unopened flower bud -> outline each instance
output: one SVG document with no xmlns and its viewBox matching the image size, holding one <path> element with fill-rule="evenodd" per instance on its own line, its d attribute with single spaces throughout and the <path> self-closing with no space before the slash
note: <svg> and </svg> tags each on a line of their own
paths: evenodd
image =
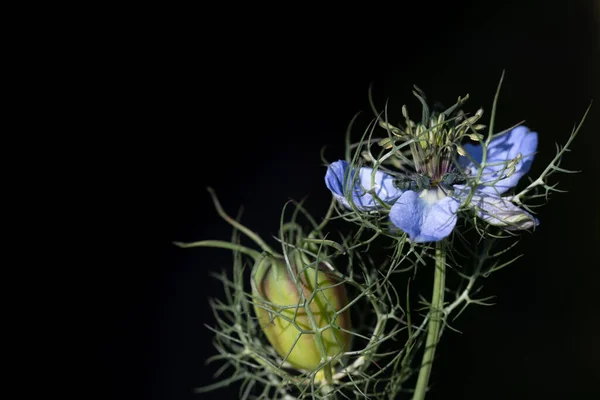
<svg viewBox="0 0 600 400">
<path fill-rule="evenodd" d="M 326 328 L 321 333 L 323 348 L 325 357 L 332 357 L 348 350 L 351 339 L 350 334 L 339 329 L 350 330 L 350 310 L 339 311 L 349 303 L 344 285 L 323 262 L 317 271 L 313 268 L 307 268 L 298 275 L 297 282 L 289 273 L 284 259 L 266 259 L 254 268 L 253 283 L 254 309 L 262 329 L 273 348 L 295 368 L 313 371 L 321 364 L 322 356 L 308 311 L 309 309 L 319 329 Z M 295 274 L 299 272 L 293 262 L 292 269 Z M 304 299 L 301 298 L 298 286 L 303 294 Z M 299 329 L 310 332 L 301 334 Z"/>
</svg>

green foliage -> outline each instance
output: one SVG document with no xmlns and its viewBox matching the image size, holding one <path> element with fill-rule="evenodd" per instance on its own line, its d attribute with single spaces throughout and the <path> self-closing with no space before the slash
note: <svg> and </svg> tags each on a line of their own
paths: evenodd
<svg viewBox="0 0 600 400">
<path fill-rule="evenodd" d="M 471 305 L 489 306 L 493 296 L 480 294 L 486 278 L 518 259 L 512 253 L 519 239 L 510 229 L 511 220 L 503 226 L 486 225 L 474 216 L 461 218 L 451 236 L 437 244 L 409 242 L 407 235 L 390 225 L 387 214 L 390 208 L 373 194 L 383 207 L 378 211 L 360 212 L 348 195 L 351 210 L 343 209 L 333 200 L 326 214 L 320 222 L 309 214 L 300 203 L 291 201 L 283 207 L 278 235 L 270 244 L 223 210 L 214 192 L 209 189 L 219 215 L 233 227 L 232 241 L 206 241 L 175 244 L 181 247 L 216 247 L 230 250 L 233 254 L 232 266 L 213 276 L 223 285 L 224 297 L 210 300 L 216 325 L 206 327 L 214 332 L 215 355 L 207 361 L 219 364 L 214 377 L 216 383 L 196 389 L 198 394 L 240 383 L 240 399 L 396 399 L 400 394 L 420 400 L 425 396 L 436 346 L 446 329 L 457 330 L 451 324 Z M 356 144 L 350 141 L 350 130 L 356 119 L 351 122 L 347 136 L 346 159 L 354 166 L 368 165 L 385 172 L 414 166 L 416 160 L 409 155 L 416 153 L 427 159 L 430 144 L 443 148 L 449 143 L 460 153 L 460 139 L 467 137 L 482 144 L 484 153 L 480 170 L 466 185 L 473 187 L 481 184 L 481 174 L 486 165 L 487 147 L 492 139 L 506 132 L 494 133 L 494 121 L 500 85 L 492 109 L 488 135 L 479 133 L 485 126 L 476 123 L 482 115 L 481 110 L 471 117 L 461 111 L 468 94 L 443 113 L 429 111 L 423 92 L 416 88 L 414 93 L 423 105 L 421 124 L 412 122 L 405 107 L 401 110 L 406 124 L 396 126 L 389 123 L 387 107 L 374 119 Z M 292 349 L 286 354 L 273 348 L 259 322 L 260 310 L 264 310 L 271 318 L 284 320 L 295 329 L 295 347 L 305 336 L 312 339 L 320 360 L 314 368 L 303 369 L 287 361 Z M 272 303 L 255 288 L 265 262 L 283 264 L 290 280 L 296 287 L 295 301 L 285 305 Z M 582 125 L 583 119 L 542 174 L 509 200 L 526 208 L 531 199 L 546 199 L 550 192 L 559 190 L 547 181 L 555 172 L 572 172 L 560 167 L 562 159 Z M 331 304 L 331 288 L 343 284 L 349 298 L 342 307 Z M 326 320 L 317 320 L 311 311 L 311 302 L 317 298 L 328 303 Z M 350 345 L 341 341 L 333 353 L 327 341 L 340 340 L 340 335 L 330 335 L 331 331 L 350 336 Z M 336 220 L 350 222 L 334 235 L 327 228 Z M 318 274 L 323 265 L 335 280 L 320 280 Z M 240 235 L 248 237 L 257 245 L 253 249 L 240 244 Z M 307 275 L 314 274 L 310 291 L 301 290 Z M 339 323 L 344 313 L 350 313 L 353 325 Z M 376 126 L 385 129 L 385 137 L 374 136 Z M 454 181 L 458 177 L 445 178 Z"/>
<path fill-rule="evenodd" d="M 289 204 L 283 210 L 279 235 L 280 253 L 258 241 L 257 246 L 271 249 L 260 253 L 239 244 L 239 229 L 243 226 L 226 215 L 216 200 L 218 212 L 235 227 L 231 243 L 210 241 L 177 245 L 184 247 L 220 247 L 233 251 L 233 268 L 214 276 L 223 284 L 224 298 L 210 300 L 217 326 L 208 326 L 215 334 L 214 345 L 218 353 L 207 361 L 222 363 L 215 376 L 217 383 L 196 390 L 200 394 L 241 381 L 240 399 L 362 398 L 383 399 L 412 391 L 411 380 L 420 369 L 415 359 L 424 347 L 430 313 L 421 314 L 420 310 L 430 310 L 431 304 L 423 300 L 414 305 L 410 295 L 410 283 L 420 274 L 427 275 L 427 268 L 435 263 L 435 248 L 412 245 L 405 240 L 387 238 L 387 247 L 392 249 L 392 254 L 368 251 L 374 239 L 365 228 L 335 240 L 326 237 L 324 230 L 327 224 L 316 225 L 313 220 L 312 230 L 306 235 L 297 219 L 301 215 L 312 221 L 300 203 L 290 203 L 293 207 L 291 218 L 287 223 L 285 217 Z M 336 325 L 336 314 L 351 310 L 354 329 L 346 332 L 352 336 L 352 347 L 343 353 L 332 355 L 323 352 L 323 362 L 314 370 L 298 370 L 291 365 L 271 346 L 260 326 L 253 307 L 264 307 L 263 299 L 257 299 L 248 286 L 252 282 L 244 272 L 249 264 L 258 265 L 268 257 L 283 257 L 291 269 L 290 258 L 299 255 L 303 269 L 314 269 L 319 262 L 334 267 L 335 274 L 348 289 L 350 300 L 346 307 L 336 312 L 326 326 L 297 327 L 303 335 L 319 335 L 325 329 L 344 329 Z M 498 259 L 505 251 L 492 252 L 494 240 L 484 241 L 475 248 L 466 238 L 474 228 L 466 225 L 456 243 L 464 254 L 457 251 L 449 253 L 445 261 L 447 273 L 454 275 L 456 287 L 445 286 L 445 293 L 455 293 L 454 300 L 444 303 L 438 313 L 441 317 L 439 336 L 454 318 L 470 304 L 486 305 L 486 298 L 476 298 L 475 294 L 482 288 L 477 285 L 478 280 L 505 266 Z M 274 316 L 293 321 L 288 311 L 269 309 Z M 332 362 L 337 365 L 328 378 L 322 376 Z M 299 298 L 298 306 L 303 307 L 312 298 Z M 252 239 L 257 240 L 256 235 L 246 228 Z M 328 288 L 317 287 L 314 294 Z"/>
</svg>

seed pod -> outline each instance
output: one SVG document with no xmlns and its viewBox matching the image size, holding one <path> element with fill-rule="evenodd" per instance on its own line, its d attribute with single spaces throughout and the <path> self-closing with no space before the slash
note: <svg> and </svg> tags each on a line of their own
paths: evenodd
<svg viewBox="0 0 600 400">
<path fill-rule="evenodd" d="M 350 330 L 350 314 L 348 309 L 340 313 L 335 314 L 349 303 L 345 287 L 325 264 L 321 263 L 317 272 L 314 268 L 307 268 L 299 273 L 296 265 L 301 264 L 300 257 L 292 257 L 292 270 L 298 277 L 298 283 L 288 272 L 285 260 L 268 258 L 258 262 L 253 271 L 253 283 L 254 309 L 262 329 L 273 348 L 295 368 L 313 371 L 320 365 L 322 357 L 314 333 L 302 333 L 298 330 L 313 331 L 310 317 L 299 294 L 298 286 L 305 297 L 307 305 L 319 328 L 329 327 L 321 332 L 324 349 L 328 357 L 334 356 L 348 350 L 352 336 L 337 327 Z"/>
</svg>

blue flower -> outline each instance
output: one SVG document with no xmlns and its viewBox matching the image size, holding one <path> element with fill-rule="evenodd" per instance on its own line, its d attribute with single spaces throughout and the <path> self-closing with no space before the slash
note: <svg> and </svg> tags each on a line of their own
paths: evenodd
<svg viewBox="0 0 600 400">
<path fill-rule="evenodd" d="M 375 199 L 369 191 L 373 192 L 382 201 L 391 205 L 402 193 L 394 184 L 395 178 L 379 170 L 373 175 L 373 168 L 363 167 L 358 170 L 358 175 L 356 168 L 350 168 L 348 162 L 341 160 L 329 165 L 325 177 L 325 182 L 327 187 L 341 204 L 348 209 L 352 208 L 349 203 L 347 197 L 351 194 L 353 203 L 359 211 L 367 211 L 381 208 L 381 205 Z M 349 190 L 351 184 L 353 189 Z"/>
<path fill-rule="evenodd" d="M 482 184 L 474 189 L 474 193 L 470 197 L 471 187 L 457 184 L 452 185 L 452 191 L 444 190 L 438 184 L 422 190 L 400 190 L 394 186 L 394 177 L 379 171 L 375 173 L 374 186 L 375 192 L 382 201 L 392 205 L 389 213 L 390 221 L 398 228 L 407 233 L 411 241 L 418 243 L 438 241 L 450 235 L 456 225 L 458 208 L 470 198 L 469 202 L 465 206 L 474 209 L 477 216 L 490 224 L 508 229 L 528 229 L 539 224 L 538 220 L 500 195 L 516 185 L 522 176 L 528 172 L 533 161 L 538 142 L 537 133 L 520 126 L 491 141 L 488 147 L 486 165 L 481 174 L 480 180 Z M 350 209 L 346 198 L 347 188 L 345 177 L 349 168 L 345 161 L 339 161 L 330 165 L 325 178 L 327 186 L 342 205 Z M 371 189 L 372 168 L 360 168 L 359 177 L 352 191 L 352 198 L 360 211 L 382 208 L 364 189 Z M 477 176 L 483 153 L 482 145 L 465 144 L 464 148 L 469 157 L 459 157 L 458 163 L 466 174 L 471 177 Z"/>
</svg>

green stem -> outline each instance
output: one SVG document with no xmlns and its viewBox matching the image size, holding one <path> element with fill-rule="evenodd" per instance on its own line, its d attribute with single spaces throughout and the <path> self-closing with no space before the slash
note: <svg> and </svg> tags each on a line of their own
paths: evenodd
<svg viewBox="0 0 600 400">
<path fill-rule="evenodd" d="M 444 292 L 445 288 L 445 271 L 446 265 L 445 258 L 444 243 L 441 241 L 436 243 L 434 282 L 427 334 L 426 343 L 424 351 L 422 363 L 414 393 L 413 400 L 424 400 L 428 384 L 437 345 L 443 317 Z"/>
<path fill-rule="evenodd" d="M 268 253 L 276 255 L 276 253 L 256 234 L 246 227 L 234 219 L 229 216 L 223 209 L 213 189 L 209 187 L 208 190 L 212 198 L 213 202 L 218 214 L 227 222 L 235 228 L 243 233 L 251 239 L 258 245 L 260 246 L 262 250 Z"/>
<path fill-rule="evenodd" d="M 323 340 L 321 329 L 310 307 L 310 304 L 306 304 L 304 309 L 306 313 L 312 327 L 315 341 L 317 347 L 321 356 L 321 361 L 323 362 L 327 360 L 328 356 L 326 347 Z M 324 371 L 325 383 L 328 384 L 332 383 L 332 375 L 331 364 L 329 363 L 323 367 Z M 309 300 L 316 301 L 316 299 L 304 299 L 308 302 Z"/>
<path fill-rule="evenodd" d="M 201 241 L 188 243 L 180 242 L 173 242 L 173 244 L 181 248 L 203 247 L 222 248 L 240 252 L 241 253 L 246 254 L 251 257 L 256 261 L 260 257 L 260 253 L 252 249 L 247 248 L 243 246 L 228 242 L 213 240 L 207 240 Z"/>
</svg>

